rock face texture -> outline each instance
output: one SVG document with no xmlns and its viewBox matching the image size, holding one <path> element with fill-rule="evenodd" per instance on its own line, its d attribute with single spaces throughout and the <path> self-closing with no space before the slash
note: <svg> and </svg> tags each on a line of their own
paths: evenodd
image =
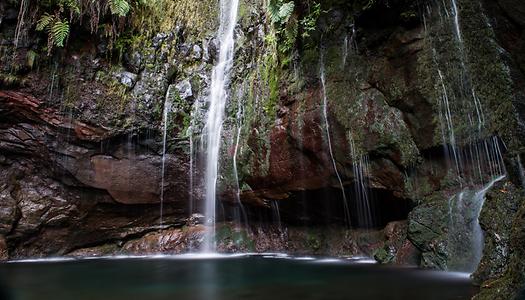
<svg viewBox="0 0 525 300">
<path fill-rule="evenodd" d="M 286 251 L 299 254 L 366 255 L 384 263 L 411 264 L 453 271 L 468 255 L 459 238 L 450 238 L 462 194 L 479 190 L 496 175 L 507 175 L 489 190 L 478 221 L 485 235 L 483 257 L 474 278 L 482 287 L 479 299 L 511 299 L 524 284 L 524 212 L 525 110 L 525 6 L 519 1 L 504 0 L 408 1 L 293 1 L 293 9 L 286 17 L 272 14 L 274 1 L 243 0 L 236 29 L 236 53 L 223 132 L 218 189 L 223 222 L 217 233 L 220 251 Z M 217 3 L 183 1 L 162 8 L 160 16 L 135 6 L 135 15 L 121 18 L 112 36 L 72 19 L 69 37 L 64 48 L 44 49 L 46 34 L 35 30 L 35 19 L 44 7 L 32 7 L 37 14 L 20 21 L 21 1 L 0 2 L 0 259 L 62 255 L 93 255 L 186 252 L 201 245 L 203 228 L 192 214 L 201 211 L 203 193 L 201 181 L 205 157 L 201 145 L 211 70 L 217 55 Z M 371 224 L 364 226 L 362 204 L 364 197 L 369 200 Z M 245 225 L 229 224 L 239 213 Z M 163 111 L 169 106 L 167 122 L 163 122 Z M 460 232 L 460 237 L 471 238 L 471 232 Z M 477 223 L 477 216 L 469 214 L 470 223 Z M 110 14 L 100 22 L 109 22 Z"/>
</svg>

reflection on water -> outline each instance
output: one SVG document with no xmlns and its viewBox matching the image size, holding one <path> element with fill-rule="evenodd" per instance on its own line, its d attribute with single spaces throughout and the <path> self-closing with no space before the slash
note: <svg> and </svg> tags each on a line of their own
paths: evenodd
<svg viewBox="0 0 525 300">
<path fill-rule="evenodd" d="M 95 259 L 68 261 L 5 263 L 0 265 L 0 299 L 177 299 L 380 299 L 469 299 L 475 292 L 467 275 L 460 273 L 450 273 L 427 271 L 405 268 L 397 268 L 330 259 L 292 259 L 286 256 L 265 255 L 263 256 L 237 256 L 217 258 L 172 257 L 113 259 Z"/>
</svg>

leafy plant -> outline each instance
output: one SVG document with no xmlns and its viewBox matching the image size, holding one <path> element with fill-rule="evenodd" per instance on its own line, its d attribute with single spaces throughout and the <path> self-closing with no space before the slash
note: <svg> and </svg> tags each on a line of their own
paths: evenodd
<svg viewBox="0 0 525 300">
<path fill-rule="evenodd" d="M 69 33 L 69 25 L 68 21 L 64 21 L 59 19 L 55 22 L 54 22 L 50 28 L 49 35 L 54 45 L 59 47 L 63 47 L 65 39 L 68 37 Z"/>
<path fill-rule="evenodd" d="M 276 37 L 275 49 L 279 51 L 280 54 L 288 55 L 293 47 L 295 45 L 298 31 L 298 24 L 296 16 L 292 17 L 295 9 L 295 3 L 292 1 L 285 2 L 284 0 L 272 0 L 268 3 L 267 12 L 269 17 L 274 26 L 273 29 L 275 30 L 273 33 Z M 289 58 L 285 57 L 281 62 L 288 62 Z M 280 47 L 276 47 L 277 43 Z"/>
<path fill-rule="evenodd" d="M 291 1 L 285 3 L 283 0 L 271 0 L 268 5 L 267 10 L 272 21 L 274 23 L 281 25 L 286 24 L 290 18 L 293 12 L 295 7 L 295 2 Z"/>
<path fill-rule="evenodd" d="M 54 22 L 55 18 L 55 16 L 53 15 L 49 15 L 48 13 L 44 13 L 44 15 L 37 21 L 36 30 L 38 31 L 42 31 L 47 28 Z"/>
<path fill-rule="evenodd" d="M 128 14 L 130 10 L 130 6 L 128 2 L 125 0 L 110 0 L 109 3 L 110 10 L 113 15 L 116 15 L 120 17 L 124 17 Z"/>
<path fill-rule="evenodd" d="M 79 23 L 85 14 L 90 18 L 92 31 L 97 31 L 99 27 L 99 21 L 101 18 L 101 14 L 110 14 L 119 18 L 127 16 L 131 10 L 131 3 L 141 6 L 148 6 L 152 5 L 153 0 L 132 0 L 135 2 L 127 2 L 131 0 L 108 0 L 104 1 L 86 0 L 43 0 L 37 5 L 38 9 L 43 9 L 44 11 L 36 23 L 36 31 L 46 31 L 48 38 L 48 55 L 54 47 L 63 47 L 70 33 L 70 26 L 75 23 Z M 117 33 L 113 34 L 113 30 L 117 26 L 110 26 L 112 30 L 110 37 L 114 38 Z"/>
<path fill-rule="evenodd" d="M 45 13 L 38 21 L 36 27 L 36 31 L 46 31 L 48 34 L 48 52 L 49 54 L 53 47 L 63 47 L 65 41 L 69 34 L 70 29 L 69 24 L 67 20 L 63 20 L 57 15 L 52 15 Z"/>
<path fill-rule="evenodd" d="M 302 35 L 303 39 L 309 37 L 311 32 L 313 32 L 316 28 L 317 21 L 320 15 L 321 11 L 321 7 L 320 3 L 315 3 L 310 9 L 309 13 L 300 21 L 303 30 Z"/>
</svg>

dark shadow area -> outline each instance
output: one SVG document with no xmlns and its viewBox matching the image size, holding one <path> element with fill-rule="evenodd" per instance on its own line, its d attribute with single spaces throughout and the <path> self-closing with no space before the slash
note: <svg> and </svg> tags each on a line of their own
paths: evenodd
<svg viewBox="0 0 525 300">
<path fill-rule="evenodd" d="M 364 222 L 363 210 L 358 209 L 358 200 L 353 185 L 345 190 L 347 204 L 346 206 L 341 190 L 336 188 L 328 188 L 295 192 L 288 199 L 280 200 L 268 200 L 265 207 L 245 205 L 242 210 L 238 205 L 223 204 L 220 209 L 220 213 L 227 220 L 238 220 L 239 215 L 243 223 L 246 218 L 250 224 L 257 223 L 267 223 L 297 226 L 314 226 L 335 225 L 348 226 L 346 214 L 350 215 L 352 228 L 382 228 L 392 221 L 406 220 L 413 206 L 410 200 L 396 197 L 390 191 L 379 189 L 368 189 L 368 201 L 370 209 L 371 222 Z"/>
</svg>

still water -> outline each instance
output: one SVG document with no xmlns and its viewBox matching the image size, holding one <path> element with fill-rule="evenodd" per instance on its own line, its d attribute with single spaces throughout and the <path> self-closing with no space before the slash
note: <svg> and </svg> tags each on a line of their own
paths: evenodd
<svg viewBox="0 0 525 300">
<path fill-rule="evenodd" d="M 476 292 L 467 274 L 426 271 L 417 269 L 388 267 L 348 260 L 297 258 L 280 255 L 249 255 L 242 256 L 207 257 L 191 256 L 96 259 L 12 262 L 0 264 L 0 299 L 52 299 L 56 300 L 107 299 L 251 299 L 438 299 L 469 299 Z"/>
</svg>

